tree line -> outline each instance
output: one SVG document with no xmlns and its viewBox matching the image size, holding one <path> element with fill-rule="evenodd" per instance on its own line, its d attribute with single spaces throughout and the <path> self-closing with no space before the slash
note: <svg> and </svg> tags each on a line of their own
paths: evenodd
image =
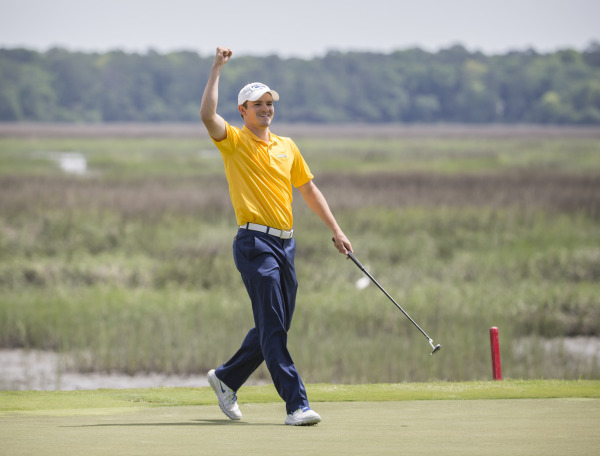
<svg viewBox="0 0 600 456">
<path fill-rule="evenodd" d="M 328 123 L 341 122 L 414 122 L 586 124 L 600 125 L 600 43 L 593 42 L 584 50 L 565 49 L 543 54 L 533 50 L 515 51 L 494 55 L 471 52 L 459 44 L 433 53 L 414 47 L 389 53 L 351 52 L 330 52 L 323 56 L 310 59 L 284 58 L 277 56 L 235 56 L 226 66 L 221 77 L 219 111 L 228 121 L 238 121 L 237 92 L 248 82 L 261 81 L 277 90 L 283 99 L 276 106 L 277 119 L 284 122 Z M 160 53 L 151 50 L 143 54 L 114 51 L 102 53 L 84 53 L 55 48 L 42 52 L 20 48 L 1 48 L 0 53 L 0 121 L 105 122 L 199 122 L 199 109 L 204 87 L 214 58 L 187 51 Z"/>
</svg>

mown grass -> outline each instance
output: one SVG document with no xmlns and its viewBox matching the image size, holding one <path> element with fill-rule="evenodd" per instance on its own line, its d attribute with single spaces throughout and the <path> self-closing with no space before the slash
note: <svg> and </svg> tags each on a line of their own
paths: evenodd
<svg viewBox="0 0 600 456">
<path fill-rule="evenodd" d="M 375 402 L 431 400 L 536 399 L 561 398 L 600 398 L 600 383 L 595 381 L 531 380 L 507 380 L 499 382 L 444 382 L 347 385 L 311 384 L 306 386 L 312 402 Z M 41 413 L 50 411 L 119 408 L 159 407 L 211 405 L 216 403 L 214 392 L 208 387 L 201 388 L 160 388 L 140 389 L 61 391 L 0 391 L 0 413 L 13 412 L 24 412 Z M 243 404 L 279 403 L 281 399 L 272 385 L 243 387 L 240 391 L 239 402 Z"/>
<path fill-rule="evenodd" d="M 307 382 L 359 383 L 439 380 L 478 380 L 490 377 L 488 327 L 499 326 L 504 376 L 515 378 L 599 378 L 598 361 L 560 350 L 549 355 L 544 346 L 545 339 L 600 335 L 600 143 L 597 138 L 463 137 L 428 138 L 424 136 L 375 141 L 334 139 L 298 141 L 339 221 L 352 242 L 357 255 L 379 281 L 444 350 L 430 359 L 427 341 L 374 286 L 360 291 L 353 286 L 362 273 L 333 249 L 327 229 L 307 210 L 298 194 L 294 206 L 300 292 L 290 338 L 291 353 Z M 89 138 L 0 138 L 0 346 L 56 350 L 70 354 L 68 367 L 86 371 L 201 373 L 224 361 L 235 350 L 252 323 L 249 303 L 230 254 L 235 223 L 220 159 L 205 139 Z M 89 159 L 90 175 L 80 178 L 64 175 L 41 151 L 79 151 Z M 257 375 L 269 377 L 264 367 Z"/>
</svg>

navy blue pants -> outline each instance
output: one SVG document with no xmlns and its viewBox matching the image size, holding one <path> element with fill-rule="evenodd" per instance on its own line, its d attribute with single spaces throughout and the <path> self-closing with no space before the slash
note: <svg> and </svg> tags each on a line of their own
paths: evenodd
<svg viewBox="0 0 600 456">
<path fill-rule="evenodd" d="M 255 231 L 240 229 L 233 244 L 233 249 L 235 264 L 241 275 L 251 300 L 255 327 L 248 332 L 240 348 L 231 359 L 221 366 L 215 372 L 218 378 L 236 392 L 257 368 L 265 361 L 277 391 L 286 404 L 287 414 L 292 413 L 299 408 L 309 406 L 305 388 L 287 348 L 287 335 L 294 311 L 297 288 L 297 282 L 294 263 L 295 243 L 294 239 L 284 240 Z"/>
</svg>

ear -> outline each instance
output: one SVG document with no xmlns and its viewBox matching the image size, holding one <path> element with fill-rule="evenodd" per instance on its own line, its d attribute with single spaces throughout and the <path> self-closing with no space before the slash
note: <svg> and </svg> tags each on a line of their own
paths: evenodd
<svg viewBox="0 0 600 456">
<path fill-rule="evenodd" d="M 238 105 L 238 109 L 240 114 L 241 114 L 243 118 L 246 112 L 246 108 L 242 105 Z"/>
</svg>

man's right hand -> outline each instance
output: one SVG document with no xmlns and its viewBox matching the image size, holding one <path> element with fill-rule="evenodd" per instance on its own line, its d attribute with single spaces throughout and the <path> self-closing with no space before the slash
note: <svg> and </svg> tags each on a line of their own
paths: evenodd
<svg viewBox="0 0 600 456">
<path fill-rule="evenodd" d="M 232 51 L 228 48 L 219 46 L 216 53 L 215 60 L 215 64 L 217 64 L 221 66 L 228 62 L 232 55 Z"/>
</svg>

